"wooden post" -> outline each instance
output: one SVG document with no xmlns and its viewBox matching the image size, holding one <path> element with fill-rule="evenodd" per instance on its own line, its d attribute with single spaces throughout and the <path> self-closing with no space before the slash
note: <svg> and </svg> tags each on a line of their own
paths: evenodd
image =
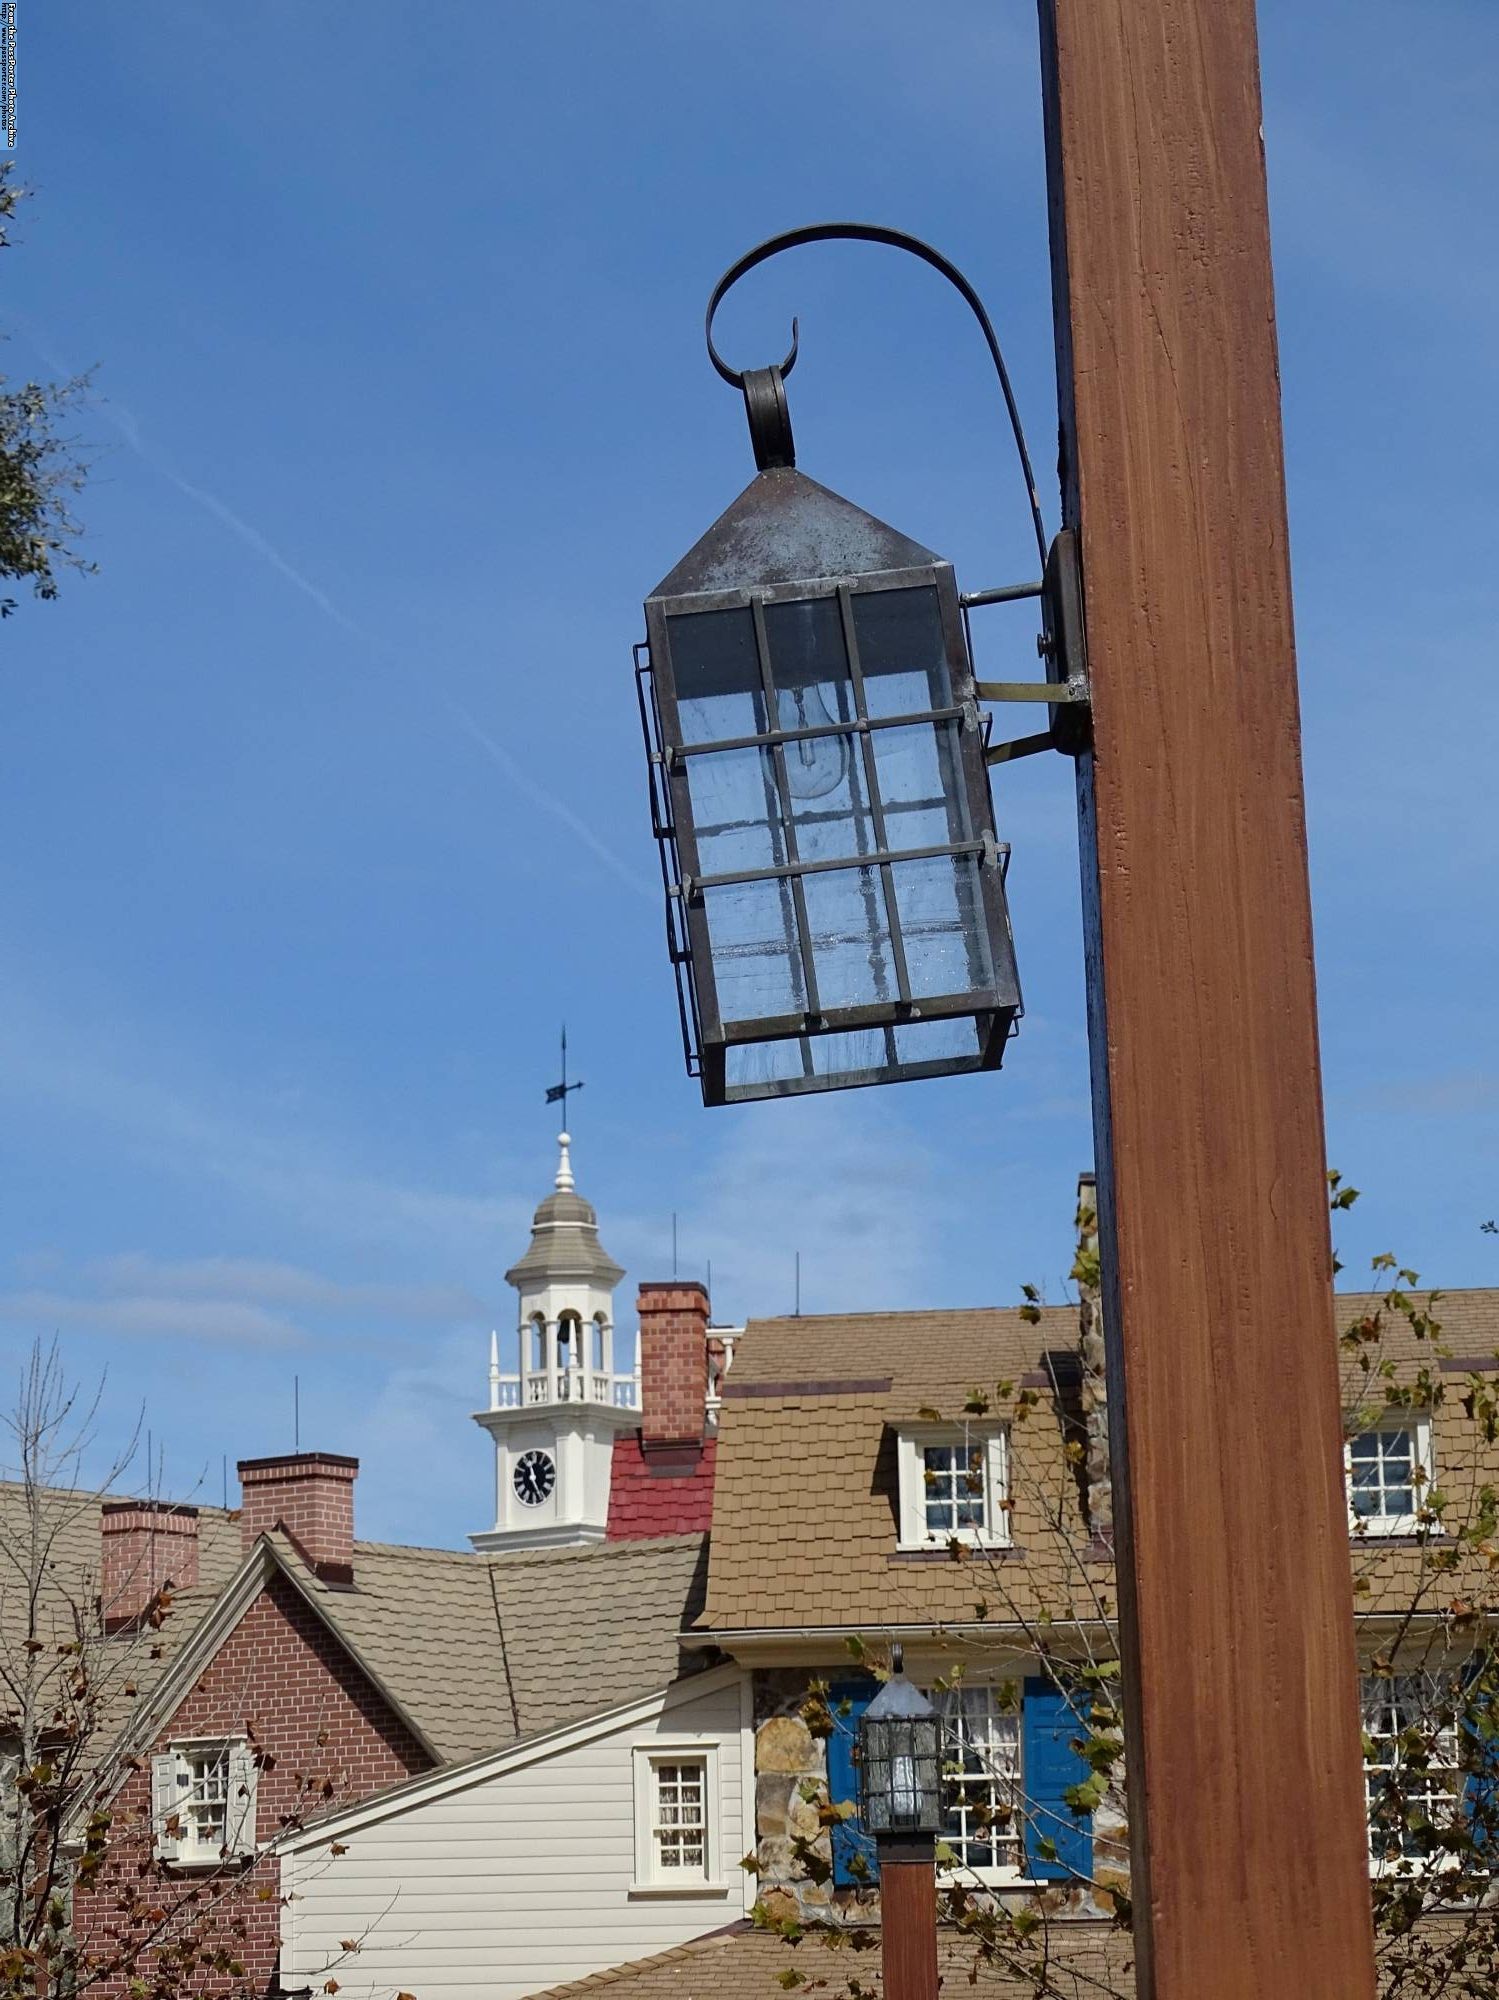
<svg viewBox="0 0 1499 2000">
<path fill-rule="evenodd" d="M 877 1843 L 880 1879 L 881 1945 L 884 2000 L 938 2000 L 937 1921 L 934 1842 L 917 1838 L 900 1841 L 881 1840 Z"/>
<path fill-rule="evenodd" d="M 1346 1508 L 1343 1486 L 1299 730 L 1253 0 L 1040 0 L 1067 523 L 1080 531 L 1096 736 L 1078 768 L 1108 1359 L 1140 2000 L 1370 2000 L 1374 1980 Z"/>
</svg>

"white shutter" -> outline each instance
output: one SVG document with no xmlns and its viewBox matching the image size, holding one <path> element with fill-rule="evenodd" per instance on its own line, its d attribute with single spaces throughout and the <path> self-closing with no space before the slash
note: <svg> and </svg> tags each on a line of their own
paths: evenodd
<svg viewBox="0 0 1499 2000">
<path fill-rule="evenodd" d="M 152 1756 L 151 1761 L 152 1816 L 156 1856 L 161 1861 L 176 1861 L 181 1844 L 179 1775 L 185 1774 L 185 1761 L 178 1752 L 170 1751 Z M 169 1822 L 180 1830 L 169 1831 Z"/>
<path fill-rule="evenodd" d="M 226 1844 L 230 1856 L 252 1855 L 256 1847 L 256 1790 L 258 1770 L 248 1742 L 238 1741 L 228 1745 L 227 1778 Z"/>
</svg>

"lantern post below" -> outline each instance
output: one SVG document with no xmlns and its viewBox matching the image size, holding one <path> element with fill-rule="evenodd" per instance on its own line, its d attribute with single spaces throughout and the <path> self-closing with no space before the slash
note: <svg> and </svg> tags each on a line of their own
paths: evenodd
<svg viewBox="0 0 1499 2000">
<path fill-rule="evenodd" d="M 937 2000 L 938 1982 L 935 1839 L 920 1835 L 879 1836 L 876 1843 L 880 1879 L 882 1971 L 885 2000 Z"/>
</svg>

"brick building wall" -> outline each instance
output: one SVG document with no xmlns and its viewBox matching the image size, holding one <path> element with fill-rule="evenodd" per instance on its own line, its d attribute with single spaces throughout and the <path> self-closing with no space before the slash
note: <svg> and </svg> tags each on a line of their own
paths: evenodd
<svg viewBox="0 0 1499 2000">
<path fill-rule="evenodd" d="M 349 1803 L 432 1766 L 432 1760 L 286 1580 L 276 1575 L 262 1592 L 161 1732 L 152 1752 L 191 1738 L 247 1736 L 264 1757 L 256 1791 L 256 1837 L 263 1844 L 294 1818 L 306 1819 L 322 1808 Z M 234 1863 L 202 1875 L 149 1864 L 160 1887 L 157 1906 L 173 1912 L 195 1882 L 216 1906 L 206 1925 L 208 1949 L 222 1946 L 246 1967 L 243 1979 L 207 1972 L 186 1991 L 270 1993 L 275 1987 L 280 1921 L 278 1863 L 263 1856 L 227 1890 Z M 92 1952 L 110 1951 L 118 1886 L 112 1871 L 134 1878 L 149 1851 L 151 1774 L 149 1753 L 113 1803 L 115 1843 L 98 1886 L 76 1896 L 74 1925 Z M 93 1989 L 104 2000 L 129 2000 L 129 1980 L 122 1974 Z"/>
</svg>

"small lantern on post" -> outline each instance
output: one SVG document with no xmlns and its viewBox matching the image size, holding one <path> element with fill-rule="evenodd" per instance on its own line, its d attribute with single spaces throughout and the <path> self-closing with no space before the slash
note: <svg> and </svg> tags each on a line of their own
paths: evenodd
<svg viewBox="0 0 1499 2000">
<path fill-rule="evenodd" d="M 866 1709 L 859 1723 L 859 1781 L 861 1818 L 875 1838 L 880 1876 L 882 1954 L 886 2000 L 936 2000 L 938 1985 L 936 1926 L 935 1844 L 943 1823 L 941 1721 L 931 1703 L 905 1676 L 901 1647 L 892 1648 L 891 1676 Z"/>
</svg>

